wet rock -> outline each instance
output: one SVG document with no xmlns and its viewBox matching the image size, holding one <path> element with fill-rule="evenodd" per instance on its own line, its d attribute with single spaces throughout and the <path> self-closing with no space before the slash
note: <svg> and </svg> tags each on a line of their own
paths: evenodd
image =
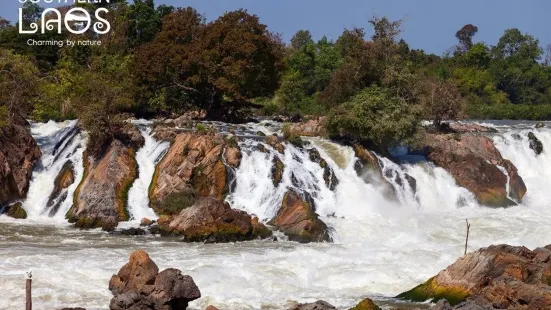
<svg viewBox="0 0 551 310">
<path fill-rule="evenodd" d="M 120 232 L 121 235 L 130 236 L 137 236 L 146 235 L 147 233 L 144 229 L 131 227 L 131 228 L 126 229 L 122 229 Z"/>
<path fill-rule="evenodd" d="M 173 142 L 176 137 L 181 131 L 181 130 L 170 127 L 168 127 L 164 125 L 157 125 L 154 130 L 153 137 L 157 140 L 172 142 Z"/>
<path fill-rule="evenodd" d="M 537 138 L 533 132 L 529 132 L 528 135 L 529 143 L 529 147 L 537 154 L 535 155 L 540 155 L 543 151 L 543 145 L 541 141 Z"/>
<path fill-rule="evenodd" d="M 202 135 L 191 133 L 178 134 L 167 153 L 156 167 L 149 193 L 152 208 L 159 214 L 176 215 L 186 208 L 190 207 L 199 197 L 213 197 L 219 200 L 223 200 L 230 190 L 230 184 L 234 177 L 233 171 L 240 165 L 241 154 L 236 142 L 219 135 Z"/>
<path fill-rule="evenodd" d="M 265 143 L 269 145 L 275 149 L 277 151 L 282 154 L 283 154 L 285 150 L 285 146 L 284 146 L 276 135 L 270 135 L 265 138 Z"/>
<path fill-rule="evenodd" d="M 145 139 L 135 125 L 129 122 L 125 122 L 123 126 L 119 131 L 115 133 L 115 138 L 121 142 L 126 146 L 132 148 L 135 152 L 145 145 Z"/>
<path fill-rule="evenodd" d="M 151 226 L 154 222 L 155 224 L 155 221 L 145 217 L 143 218 L 142 218 L 140 222 L 140 226 L 144 227 Z"/>
<path fill-rule="evenodd" d="M 535 125 L 536 130 L 537 129 L 546 127 L 545 126 L 545 124 L 541 122 L 537 122 Z"/>
<path fill-rule="evenodd" d="M 52 216 L 56 214 L 61 204 L 67 196 L 67 192 L 62 192 L 75 182 L 74 175 L 74 167 L 72 162 L 68 161 L 63 166 L 61 170 L 54 181 L 54 189 L 50 195 L 48 200 L 47 207 L 50 210 L 48 215 Z"/>
<path fill-rule="evenodd" d="M 308 150 L 310 160 L 314 162 L 319 164 L 324 170 L 324 172 L 323 177 L 326 184 L 329 188 L 330 190 L 334 190 L 339 183 L 338 179 L 335 174 L 333 170 L 328 164 L 321 156 L 318 150 L 314 148 Z"/>
<path fill-rule="evenodd" d="M 318 216 L 315 212 L 315 208 L 313 200 L 304 198 L 293 190 L 289 190 L 284 196 L 281 207 L 276 216 L 269 224 L 275 226 L 280 230 L 291 240 L 303 243 L 314 242 L 331 241 L 326 224 L 320 220 Z"/>
<path fill-rule="evenodd" d="M 325 129 L 325 125 L 326 117 L 321 117 L 317 118 L 311 119 L 305 122 L 298 123 L 294 123 L 290 125 L 290 130 L 293 135 L 300 136 L 325 136 L 326 134 Z"/>
<path fill-rule="evenodd" d="M 219 310 L 219 309 L 211 305 L 210 305 L 204 310 Z"/>
<path fill-rule="evenodd" d="M 25 219 L 27 218 L 27 214 L 25 210 L 24 208 L 23 210 L 22 203 L 20 202 L 15 203 L 15 204 L 5 207 L 4 211 L 4 214 L 10 217 L 17 219 Z"/>
<path fill-rule="evenodd" d="M 357 174 L 365 183 L 374 185 L 381 188 L 384 197 L 390 200 L 397 200 L 396 191 L 392 185 L 384 176 L 378 159 L 374 153 L 359 144 L 354 144 L 353 148 L 357 159 L 355 163 L 354 168 Z"/>
<path fill-rule="evenodd" d="M 186 275 L 182 275 L 180 270 L 169 268 L 159 273 L 159 269 L 146 252 L 141 249 L 132 253 L 128 263 L 122 267 L 118 274 L 113 275 L 109 283 L 109 289 L 115 296 L 111 299 L 110 306 L 110 310 L 175 310 L 186 309 L 189 302 L 201 297 L 201 293 L 191 277 Z"/>
<path fill-rule="evenodd" d="M 194 205 L 184 210 L 170 222 L 167 229 L 173 233 L 184 236 L 183 241 L 190 242 L 199 242 L 203 241 L 214 242 L 231 242 L 251 240 L 259 238 L 265 238 L 271 236 L 271 232 L 263 224 L 259 223 L 258 218 L 253 218 L 245 212 L 240 210 L 232 209 L 227 202 L 223 202 L 211 197 L 198 199 Z M 164 226 L 160 220 L 159 225 Z"/>
<path fill-rule="evenodd" d="M 290 310 L 337 310 L 337 308 L 330 304 L 322 300 L 318 300 L 317 302 L 311 303 L 299 304 L 296 306 L 289 309 Z"/>
<path fill-rule="evenodd" d="M 41 157 L 41 153 L 40 149 L 26 127 L 27 123 L 22 117 L 17 117 L 11 123 L 0 128 L 0 207 L 5 206 L 14 201 L 25 198 L 27 194 L 33 169 Z"/>
<path fill-rule="evenodd" d="M 451 306 L 447 300 L 443 299 L 439 301 L 432 307 L 431 306 L 431 310 L 453 310 L 452 306 Z"/>
<path fill-rule="evenodd" d="M 85 169 L 83 179 L 75 192 L 75 197 L 73 205 L 66 215 L 67 219 L 77 227 L 82 228 L 95 228 L 100 227 L 105 230 L 110 231 L 116 227 L 119 221 L 126 221 L 129 217 L 127 209 L 127 193 L 139 173 L 135 157 L 135 152 L 132 148 L 125 146 L 118 140 L 114 140 L 102 157 L 98 159 L 84 155 L 84 165 Z"/>
<path fill-rule="evenodd" d="M 398 297 L 415 301 L 436 300 L 446 299 L 456 309 L 486 309 L 494 307 L 500 309 L 551 309 L 551 288 L 550 284 L 551 274 L 551 246 L 536 249 L 532 251 L 524 247 L 518 247 L 506 245 L 497 245 L 481 249 L 460 258 L 453 264 L 426 282 L 405 293 L 401 293 Z"/>
<path fill-rule="evenodd" d="M 449 172 L 459 185 L 466 188 L 473 193 L 481 204 L 493 207 L 505 207 L 515 205 L 517 203 L 508 198 L 507 187 L 507 177 L 498 166 L 504 167 L 510 178 L 510 196 L 515 200 L 520 202 L 526 193 L 526 187 L 516 168 L 510 161 L 503 158 L 491 140 L 487 137 L 467 134 L 458 136 L 453 134 L 442 135 L 426 134 L 425 143 L 428 147 L 428 158 L 436 164 Z"/>
<path fill-rule="evenodd" d="M 349 310 L 381 310 L 381 308 L 376 305 L 371 299 L 367 298 L 366 298 L 359 303 L 359 304 Z"/>
<path fill-rule="evenodd" d="M 261 152 L 263 153 L 267 153 L 267 150 L 264 144 L 260 143 L 259 142 L 256 146 L 256 149 Z"/>
<path fill-rule="evenodd" d="M 280 157 L 274 156 L 273 160 L 272 161 L 272 167 L 271 172 L 273 185 L 277 188 L 281 182 L 282 180 L 285 167 L 284 165 L 279 158 Z"/>
</svg>

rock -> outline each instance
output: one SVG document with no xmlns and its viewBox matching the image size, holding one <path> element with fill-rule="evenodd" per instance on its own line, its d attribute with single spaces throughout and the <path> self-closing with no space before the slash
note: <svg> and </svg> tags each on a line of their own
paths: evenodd
<svg viewBox="0 0 551 310">
<path fill-rule="evenodd" d="M 54 181 L 54 189 L 50 195 L 48 200 L 47 207 L 50 210 L 48 215 L 52 216 L 56 214 L 61 204 L 65 199 L 67 195 L 67 192 L 62 192 L 75 182 L 74 175 L 74 167 L 72 162 L 68 161 L 63 165 L 61 170 Z"/>
<path fill-rule="evenodd" d="M 439 300 L 432 308 L 431 306 L 431 310 L 450 310 L 454 309 L 452 307 L 447 300 L 443 299 L 441 300 Z"/>
<path fill-rule="evenodd" d="M 182 275 L 180 270 L 169 268 L 159 273 L 159 269 L 146 252 L 141 249 L 132 253 L 128 263 L 121 268 L 117 275 L 113 275 L 109 283 L 109 289 L 114 295 L 110 303 L 110 310 L 175 310 L 186 309 L 189 302 L 201 297 L 201 293 L 191 277 L 186 275 Z"/>
<path fill-rule="evenodd" d="M 541 122 L 537 122 L 535 125 L 536 130 L 537 129 L 546 127 L 545 126 L 545 124 Z"/>
<path fill-rule="evenodd" d="M 291 240 L 303 243 L 314 242 L 331 241 L 326 224 L 320 220 L 318 216 L 315 212 L 314 204 L 312 199 L 305 199 L 293 190 L 289 190 L 284 196 L 281 207 L 276 216 L 269 224 L 275 226 L 280 230 Z"/>
<path fill-rule="evenodd" d="M 397 196 L 395 188 L 392 185 L 384 176 L 378 159 L 374 153 L 359 144 L 355 144 L 353 147 L 357 159 L 355 163 L 354 168 L 357 174 L 365 183 L 374 185 L 381 188 L 384 197 L 390 200 L 397 200 Z"/>
<path fill-rule="evenodd" d="M 129 122 L 125 122 L 123 126 L 115 135 L 116 139 L 123 143 L 126 146 L 130 147 L 136 151 L 143 147 L 145 143 L 145 139 L 135 125 Z"/>
<path fill-rule="evenodd" d="M 140 226 L 150 226 L 154 223 L 156 222 L 148 218 L 144 217 L 145 218 L 142 218 L 140 222 Z"/>
<path fill-rule="evenodd" d="M 463 123 L 455 122 L 448 125 L 452 132 L 459 133 L 496 133 L 497 131 L 495 128 L 483 126 L 478 124 L 472 123 Z"/>
<path fill-rule="evenodd" d="M 206 116 L 206 111 L 202 110 L 198 110 L 194 111 L 189 111 L 185 113 L 177 118 L 173 120 L 174 125 L 181 128 L 193 126 L 193 121 L 200 120 L 204 120 Z"/>
<path fill-rule="evenodd" d="M 506 245 L 497 245 L 481 249 L 460 258 L 453 264 L 426 282 L 405 293 L 401 293 L 398 297 L 415 301 L 436 300 L 445 299 L 456 309 L 487 309 L 492 307 L 500 309 L 551 309 L 551 288 L 550 284 L 551 276 L 551 245 L 532 251 L 526 248 Z M 459 306 L 458 304 L 467 301 Z"/>
<path fill-rule="evenodd" d="M 149 195 L 151 206 L 157 214 L 176 215 L 186 208 L 190 207 L 200 197 L 213 197 L 219 200 L 223 200 L 230 190 L 230 184 L 234 176 L 234 170 L 240 165 L 241 155 L 237 144 L 234 140 L 226 139 L 220 135 L 202 135 L 191 133 L 184 133 L 177 136 L 166 154 L 156 168 L 150 188 Z"/>
<path fill-rule="evenodd" d="M 308 150 L 310 160 L 319 164 L 324 170 L 324 172 L 323 177 L 326 184 L 329 188 L 331 190 L 335 190 L 336 186 L 340 183 L 339 182 L 333 170 L 328 164 L 321 156 L 318 150 L 314 148 Z"/>
<path fill-rule="evenodd" d="M 283 154 L 285 150 L 285 146 L 284 146 L 276 135 L 270 135 L 265 138 L 265 143 L 269 145 L 277 151 L 282 154 Z"/>
<path fill-rule="evenodd" d="M 271 172 L 273 185 L 277 188 L 281 182 L 282 180 L 285 166 L 277 156 L 274 156 L 273 160 L 272 161 L 272 167 Z"/>
<path fill-rule="evenodd" d="M 166 125 L 157 125 L 154 130 L 153 137 L 157 140 L 172 142 L 173 142 L 176 137 L 181 131 L 181 130 L 165 126 Z"/>
<path fill-rule="evenodd" d="M 36 164 L 42 156 L 40 149 L 26 127 L 26 121 L 20 117 L 0 129 L 0 208 L 18 200 L 25 198 L 28 191 L 32 172 Z"/>
<path fill-rule="evenodd" d="M 321 117 L 317 118 L 311 119 L 305 122 L 298 123 L 294 123 L 290 125 L 290 130 L 293 135 L 300 136 L 325 136 L 326 134 L 325 129 L 325 125 L 326 117 Z"/>
<path fill-rule="evenodd" d="M 540 155 L 543 151 L 543 145 L 541 141 L 537 138 L 533 132 L 529 132 L 528 135 L 529 143 L 529 147 L 537 154 L 535 155 Z"/>
<path fill-rule="evenodd" d="M 359 303 L 359 304 L 349 310 L 381 310 L 381 308 L 376 305 L 371 299 L 367 298 L 366 298 Z"/>
<path fill-rule="evenodd" d="M 26 209 L 23 209 L 21 201 L 16 203 L 10 206 L 7 206 L 4 210 L 4 214 L 10 217 L 17 219 L 25 219 L 27 218 L 27 214 L 25 210 Z"/>
<path fill-rule="evenodd" d="M 131 228 L 126 229 L 122 229 L 120 232 L 121 235 L 130 236 L 137 236 L 146 235 L 147 233 L 144 229 L 131 227 Z"/>
<path fill-rule="evenodd" d="M 231 242 L 251 240 L 258 238 L 265 238 L 271 235 L 267 228 L 245 212 L 231 208 L 227 202 L 223 202 L 211 197 L 198 199 L 194 205 L 184 210 L 170 222 L 169 227 L 170 231 L 183 236 L 185 242 Z"/>
<path fill-rule="evenodd" d="M 481 136 L 464 134 L 460 136 L 453 134 L 440 135 L 426 134 L 425 143 L 428 147 L 428 158 L 437 165 L 448 171 L 454 178 L 459 185 L 466 188 L 473 193 L 481 204 L 493 207 L 504 207 L 516 205 L 516 202 L 508 198 L 507 187 L 507 177 L 498 166 L 504 167 L 510 178 L 509 184 L 511 197 L 519 203 L 526 193 L 526 187 L 515 166 L 508 160 L 504 159 L 494 145 L 491 139 Z"/>
<path fill-rule="evenodd" d="M 75 192 L 75 197 L 73 205 L 66 215 L 67 219 L 77 227 L 82 228 L 93 228 L 100 227 L 105 230 L 111 231 L 116 227 L 119 221 L 126 221 L 129 217 L 127 209 L 127 193 L 139 173 L 135 157 L 135 153 L 133 149 L 125 146 L 118 140 L 114 140 L 101 158 L 97 159 L 84 155 L 85 161 L 84 165 L 85 169 L 83 179 Z"/>
<path fill-rule="evenodd" d="M 313 303 L 299 304 L 298 305 L 294 307 L 289 309 L 290 310 L 337 310 L 337 308 L 326 302 L 321 300 L 317 301 Z"/>
<path fill-rule="evenodd" d="M 204 310 L 219 310 L 219 309 L 211 305 L 210 305 Z"/>
</svg>

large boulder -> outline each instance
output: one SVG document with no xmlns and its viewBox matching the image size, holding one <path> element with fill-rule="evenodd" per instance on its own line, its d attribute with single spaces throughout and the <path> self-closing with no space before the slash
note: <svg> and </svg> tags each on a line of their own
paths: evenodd
<svg viewBox="0 0 551 310">
<path fill-rule="evenodd" d="M 186 309 L 189 302 L 201 297 L 201 293 L 191 277 L 186 275 L 182 275 L 180 270 L 169 268 L 159 273 L 159 269 L 146 252 L 141 249 L 132 253 L 128 263 L 121 268 L 117 275 L 113 275 L 109 283 L 109 288 L 114 296 L 111 300 L 110 305 L 110 310 L 177 310 Z"/>
<path fill-rule="evenodd" d="M 26 197 L 29 187 L 33 169 L 42 155 L 40 149 L 35 141 L 26 127 L 26 123 L 22 120 L 15 120 L 9 124 L 0 128 L 0 208 L 7 205 L 12 202 Z"/>
<path fill-rule="evenodd" d="M 435 300 L 446 299 L 451 305 L 458 305 L 456 309 L 468 309 L 464 305 L 468 304 L 471 310 L 479 307 L 483 309 L 551 309 L 551 246 L 536 249 L 532 251 L 526 248 L 506 245 L 499 245 L 487 247 L 466 255 L 431 279 L 409 291 L 401 294 L 398 297 L 416 301 Z M 458 304 L 466 301 L 466 304 Z"/>
<path fill-rule="evenodd" d="M 357 174 L 365 183 L 374 185 L 381 189 L 384 197 L 390 200 L 397 200 L 397 194 L 395 189 L 389 181 L 384 176 L 379 160 L 374 153 L 363 146 L 359 144 L 354 144 L 353 149 L 355 153 L 356 159 L 354 166 L 354 168 Z"/>
<path fill-rule="evenodd" d="M 354 307 L 349 310 L 381 310 L 381 308 L 376 305 L 371 299 L 367 298 L 365 298 L 358 304 Z"/>
<path fill-rule="evenodd" d="M 54 189 L 50 194 L 47 206 L 49 210 L 49 215 L 52 216 L 56 214 L 61 204 L 66 198 L 68 193 L 67 193 L 66 189 L 75 182 L 74 167 L 72 161 L 67 161 L 63 166 L 61 170 L 57 176 L 54 181 Z"/>
<path fill-rule="evenodd" d="M 427 134 L 425 143 L 428 147 L 428 158 L 436 164 L 449 172 L 460 186 L 464 187 L 473 193 L 481 204 L 494 207 L 505 207 L 514 205 L 522 200 L 526 192 L 526 187 L 516 168 L 509 160 L 504 160 L 490 138 L 482 136 L 465 134 L 465 135 L 448 134 L 444 135 Z M 507 190 L 508 186 L 510 190 L 508 194 Z M 502 169 L 506 170 L 507 176 Z"/>
<path fill-rule="evenodd" d="M 162 230 L 183 236 L 185 242 L 198 242 L 202 241 L 211 242 L 231 242 L 251 240 L 258 238 L 266 238 L 272 235 L 271 231 L 259 222 L 257 218 L 253 218 L 245 212 L 231 208 L 228 203 L 211 197 L 198 199 L 194 205 L 184 210 L 168 224 L 168 229 L 161 220 L 159 225 L 163 225 Z"/>
<path fill-rule="evenodd" d="M 284 196 L 281 207 L 274 219 L 269 224 L 275 226 L 281 231 L 291 240 L 303 243 L 314 242 L 331 241 L 327 225 L 321 221 L 315 211 L 314 201 L 304 193 L 305 197 L 303 197 L 294 190 L 289 190 Z"/>
<path fill-rule="evenodd" d="M 128 191 L 136 178 L 138 174 L 138 167 L 135 158 L 135 150 L 124 145 L 119 140 L 114 140 L 101 158 L 95 158 L 84 155 L 84 176 L 75 193 L 74 201 L 73 205 L 66 216 L 70 222 L 75 223 L 76 227 L 85 228 L 93 228 L 100 227 L 105 230 L 112 230 L 117 226 L 118 222 L 128 220 L 129 216 L 127 208 L 127 197 Z"/>
<path fill-rule="evenodd" d="M 27 214 L 25 210 L 22 206 L 22 202 L 18 202 L 14 204 L 6 207 L 5 207 L 3 211 L 5 215 L 17 219 L 25 219 L 27 218 Z"/>
<path fill-rule="evenodd" d="M 168 152 L 157 166 L 154 174 L 149 193 L 152 208 L 160 215 L 177 215 L 184 209 L 190 207 L 200 197 L 213 197 L 222 201 L 230 191 L 230 184 L 233 177 L 233 170 L 239 166 L 241 155 L 235 139 L 226 139 L 220 135 L 204 135 L 192 133 L 183 133 L 176 136 Z"/>
<path fill-rule="evenodd" d="M 322 136 L 326 135 L 325 127 L 326 117 L 317 117 L 319 118 L 314 118 L 307 121 L 306 122 L 294 123 L 290 125 L 290 130 L 294 135 L 303 136 Z"/>
</svg>

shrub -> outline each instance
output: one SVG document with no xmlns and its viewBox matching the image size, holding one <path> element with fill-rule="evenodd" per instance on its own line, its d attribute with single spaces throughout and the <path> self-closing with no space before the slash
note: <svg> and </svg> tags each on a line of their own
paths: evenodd
<svg viewBox="0 0 551 310">
<path fill-rule="evenodd" d="M 467 106 L 467 114 L 470 119 L 487 119 L 500 120 L 504 119 L 517 120 L 551 120 L 551 104 L 535 105 L 509 104 L 479 105 L 473 104 Z"/>
</svg>

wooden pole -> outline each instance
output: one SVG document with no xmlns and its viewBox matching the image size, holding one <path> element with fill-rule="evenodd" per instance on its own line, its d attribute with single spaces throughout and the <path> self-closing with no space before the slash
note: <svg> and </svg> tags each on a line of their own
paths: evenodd
<svg viewBox="0 0 551 310">
<path fill-rule="evenodd" d="M 32 310 L 32 298 L 31 294 L 32 280 L 32 275 L 29 273 L 27 273 L 26 286 L 26 310 Z"/>
<path fill-rule="evenodd" d="M 467 219 L 466 220 L 467 230 L 466 239 L 465 246 L 465 250 L 464 255 L 468 254 L 467 253 L 468 241 L 469 235 L 470 225 Z"/>
</svg>

